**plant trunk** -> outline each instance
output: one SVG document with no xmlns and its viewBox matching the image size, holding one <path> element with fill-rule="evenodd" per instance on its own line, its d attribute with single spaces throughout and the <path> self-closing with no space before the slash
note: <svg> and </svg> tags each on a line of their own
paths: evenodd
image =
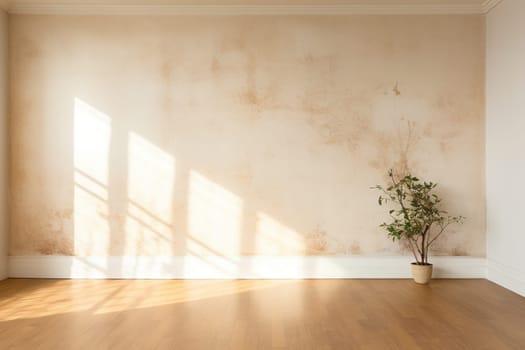
<svg viewBox="0 0 525 350">
<path fill-rule="evenodd" d="M 422 235 L 421 252 L 422 264 L 424 265 L 426 262 L 425 242 L 426 233 L 425 235 L 425 233 Z"/>
</svg>

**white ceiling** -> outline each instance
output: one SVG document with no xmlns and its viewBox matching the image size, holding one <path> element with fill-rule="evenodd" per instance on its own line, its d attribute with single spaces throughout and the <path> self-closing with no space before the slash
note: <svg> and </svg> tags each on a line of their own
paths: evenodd
<svg viewBox="0 0 525 350">
<path fill-rule="evenodd" d="M 485 13 L 502 0 L 0 0 L 0 7 L 12 13 L 57 14 L 111 14 L 118 13 L 119 9 L 125 12 L 133 9 L 133 14 L 140 14 L 140 10 L 146 13 L 155 13 L 154 9 L 170 9 L 175 14 L 182 9 L 191 9 L 196 12 L 203 8 L 212 9 L 220 14 L 225 14 L 225 9 L 237 8 L 236 14 L 240 14 L 244 11 L 248 14 L 272 14 L 286 8 L 287 12 L 301 14 L 301 10 L 307 9 L 307 14 L 315 14 L 316 9 L 322 14 L 331 14 L 329 10 L 337 14 L 337 9 L 342 10 L 343 14 L 358 14 L 405 13 L 409 14 L 428 13 L 440 14 L 445 13 L 468 14 Z M 257 13 L 261 9 L 265 10 L 272 9 L 267 13 Z"/>
</svg>

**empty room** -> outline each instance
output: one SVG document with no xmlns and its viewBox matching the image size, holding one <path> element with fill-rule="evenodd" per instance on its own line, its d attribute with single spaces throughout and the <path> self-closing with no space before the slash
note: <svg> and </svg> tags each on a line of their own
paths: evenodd
<svg viewBox="0 0 525 350">
<path fill-rule="evenodd" d="M 0 0 L 0 349 L 48 349 L 313 350 L 454 349 L 525 350 L 525 233 L 521 221 L 525 206 L 525 0 Z"/>
</svg>

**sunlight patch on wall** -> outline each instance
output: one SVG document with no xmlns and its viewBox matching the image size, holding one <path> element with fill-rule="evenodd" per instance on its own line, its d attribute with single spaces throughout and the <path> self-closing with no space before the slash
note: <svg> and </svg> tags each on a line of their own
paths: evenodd
<svg viewBox="0 0 525 350">
<path fill-rule="evenodd" d="M 305 249 L 304 237 L 296 231 L 290 228 L 263 212 L 258 211 L 257 215 L 256 242 L 257 251 L 266 254 L 291 254 L 304 253 Z"/>
<path fill-rule="evenodd" d="M 189 176 L 188 220 L 189 238 L 187 244 L 189 254 L 200 255 L 216 255 L 239 254 L 240 250 L 241 231 L 242 225 L 243 202 L 240 198 L 196 171 L 191 170 Z"/>
<path fill-rule="evenodd" d="M 108 203 L 108 189 L 107 191 L 109 168 L 109 154 L 111 138 L 111 119 L 106 115 L 80 99 L 76 98 L 74 108 L 74 177 L 75 181 L 74 196 L 74 246 L 76 255 L 89 255 L 94 251 L 108 251 L 110 238 L 110 228 L 107 220 L 109 212 Z"/>
<path fill-rule="evenodd" d="M 126 221 L 126 245 L 125 250 L 126 254 L 137 255 L 147 253 L 149 244 L 143 243 L 148 240 L 155 248 L 151 253 L 156 255 L 171 254 L 173 204 L 172 200 L 176 169 L 176 163 L 173 157 L 134 132 L 130 132 L 128 142 L 128 211 Z"/>
</svg>

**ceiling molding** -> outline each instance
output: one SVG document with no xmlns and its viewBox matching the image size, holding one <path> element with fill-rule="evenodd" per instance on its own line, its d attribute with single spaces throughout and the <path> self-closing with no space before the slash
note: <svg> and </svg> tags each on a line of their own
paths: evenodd
<svg viewBox="0 0 525 350">
<path fill-rule="evenodd" d="M 476 15 L 485 14 L 502 0 L 488 0 L 481 4 L 451 4 L 447 5 L 439 4 L 410 4 L 384 5 L 378 4 L 372 5 L 368 4 L 336 5 L 121 5 L 93 4 L 35 3 L 11 3 L 8 9 L 9 13 L 14 14 L 45 15 L 438 15 L 453 14 L 460 15 L 471 14 Z"/>
<path fill-rule="evenodd" d="M 483 11 L 486 15 L 488 13 L 503 1 L 504 0 L 485 0 L 482 4 Z"/>
</svg>

